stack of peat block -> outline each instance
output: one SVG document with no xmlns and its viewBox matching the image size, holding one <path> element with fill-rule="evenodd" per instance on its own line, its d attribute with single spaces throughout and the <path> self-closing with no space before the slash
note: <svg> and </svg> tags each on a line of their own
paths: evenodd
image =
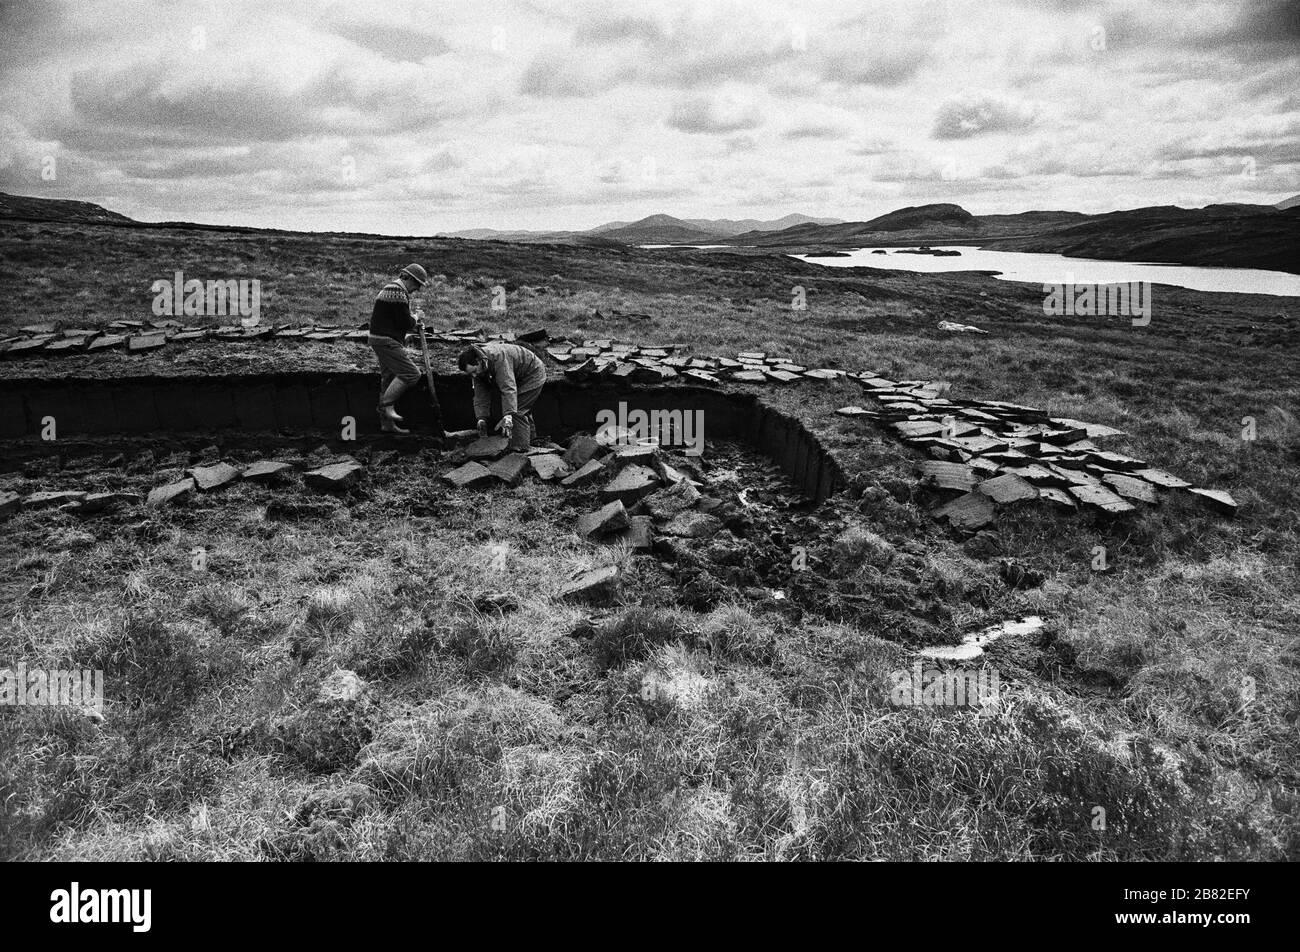
<svg viewBox="0 0 1300 952">
<path fill-rule="evenodd" d="M 998 509 L 1028 503 L 1039 503 L 1073 511 L 1090 511 L 1108 516 L 1121 516 L 1158 503 L 1166 492 L 1186 492 L 1219 514 L 1234 515 L 1238 505 L 1226 491 L 1201 488 L 1138 459 L 1102 449 L 1093 441 L 1123 435 L 1122 431 L 1107 426 L 1051 417 L 1045 410 L 999 401 L 953 399 L 942 395 L 937 385 L 924 381 L 894 381 L 870 374 L 856 375 L 871 406 L 847 406 L 835 411 L 844 417 L 863 418 L 891 431 L 903 442 L 932 457 L 918 466 L 921 485 L 937 494 L 942 500 L 932 514 L 957 529 L 976 530 L 992 522 Z"/>
<path fill-rule="evenodd" d="M 660 384 L 676 379 L 680 382 L 717 387 L 723 381 L 747 384 L 789 384 L 807 380 L 833 380 L 848 373 L 842 370 L 804 367 L 785 357 L 758 352 L 739 353 L 735 358 L 679 355 L 685 348 L 679 345 L 640 346 L 611 339 L 576 341 L 551 338 L 544 327 L 521 333 L 506 332 L 488 335 L 480 328 L 428 332 L 429 340 L 460 345 L 498 340 L 530 345 L 540 354 L 545 353 L 573 380 L 608 378 L 615 381 Z M 169 319 L 156 321 L 120 320 L 99 329 L 65 327 L 59 322 L 23 326 L 21 335 L 0 339 L 0 359 L 14 359 L 118 350 L 133 354 L 148 354 L 170 346 L 208 341 L 245 342 L 274 340 L 304 342 L 367 341 L 366 325 L 351 328 L 330 324 L 260 324 L 250 327 L 235 325 L 212 327 L 191 326 Z"/>
<path fill-rule="evenodd" d="M 831 380 L 847 375 L 846 371 L 823 368 L 813 369 L 795 363 L 789 358 L 758 352 L 738 353 L 735 358 L 675 355 L 681 348 L 676 345 L 638 346 L 607 339 L 585 340 L 580 346 L 558 341 L 547 348 L 548 356 L 566 366 L 566 377 L 582 380 L 600 378 L 659 384 L 679 377 L 681 382 L 717 386 L 724 381 L 753 384 L 790 384 L 807 380 Z"/>
<path fill-rule="evenodd" d="M 275 340 L 318 343 L 344 340 L 364 343 L 368 337 L 367 326 L 347 327 L 326 323 L 296 324 L 262 324 L 246 327 L 239 324 L 216 326 L 190 326 L 174 319 L 153 321 L 127 320 L 114 321 L 101 328 L 82 328 L 66 327 L 60 322 L 29 325 L 21 328 L 21 334 L 0 339 L 0 358 L 44 357 L 80 353 L 97 353 L 118 350 L 133 354 L 147 354 L 169 346 L 215 341 L 244 342 Z M 457 330 L 429 335 L 432 339 L 452 343 L 481 342 L 486 339 L 480 330 Z M 514 335 L 496 335 L 502 339 L 514 339 Z"/>
</svg>

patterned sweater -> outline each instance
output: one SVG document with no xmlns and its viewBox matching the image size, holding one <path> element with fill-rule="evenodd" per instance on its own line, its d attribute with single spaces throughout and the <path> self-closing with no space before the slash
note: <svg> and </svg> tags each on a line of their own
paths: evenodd
<svg viewBox="0 0 1300 952">
<path fill-rule="evenodd" d="M 375 300 L 369 327 L 371 335 L 388 337 L 404 343 L 407 334 L 414 329 L 414 322 L 410 312 L 410 297 L 400 281 L 391 281 L 381 290 Z"/>
</svg>

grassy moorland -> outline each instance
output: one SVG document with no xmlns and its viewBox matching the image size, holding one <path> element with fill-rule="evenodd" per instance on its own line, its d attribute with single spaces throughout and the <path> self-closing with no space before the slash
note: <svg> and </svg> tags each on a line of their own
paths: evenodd
<svg viewBox="0 0 1300 952">
<path fill-rule="evenodd" d="M 851 489 L 818 512 L 742 511 L 719 476 L 730 530 L 671 563 L 581 544 L 567 529 L 592 498 L 531 485 L 458 495 L 437 483 L 433 452 L 371 457 L 362 488 L 337 500 L 243 485 L 183 508 L 84 519 L 31 511 L 7 519 L 0 542 L 0 663 L 105 669 L 110 683 L 104 724 L 50 710 L 0 711 L 0 854 L 10 858 L 1284 859 L 1300 856 L 1300 578 L 1300 436 L 1295 301 L 1156 288 L 1150 327 L 1110 318 L 1045 318 L 1041 289 L 977 276 L 827 270 L 776 256 L 11 223 L 0 236 L 0 331 L 47 319 L 82 326 L 149 316 L 149 283 L 180 268 L 188 277 L 261 279 L 264 320 L 360 322 L 381 280 L 411 259 L 444 276 L 424 297 L 433 324 L 685 344 L 702 353 L 777 350 L 805 364 L 875 369 L 896 379 L 943 379 L 959 395 L 1020 401 L 1128 431 L 1106 445 L 1236 496 L 1243 510 L 1233 521 L 1175 502 L 1115 525 L 1031 510 L 1003 515 L 997 532 L 960 540 L 932 522 L 911 477 L 914 456 L 882 434 L 830 411 L 859 397 L 848 383 L 772 391 L 771 400 L 801 417 L 844 462 Z M 912 664 L 912 650 L 1026 611 L 1048 619 L 1040 637 L 996 643 L 982 661 L 998 670 L 1003 692 L 993 713 L 889 705 L 890 673 Z M 278 343 L 0 362 L 6 377 L 369 365 L 364 347 Z M 213 451 L 171 439 L 156 441 L 154 466 L 50 459 L 0 473 L 0 489 L 147 487 Z M 558 582 L 574 567 L 620 559 L 632 576 L 621 607 L 593 613 L 557 603 Z M 321 721 L 311 699 L 338 668 L 354 671 L 370 686 L 346 718 Z M 1033 588 L 1006 584 L 1003 559 L 1045 575 Z M 944 319 L 980 325 L 988 336 L 947 335 L 934 326 Z M 792 546 L 808 548 L 809 571 L 790 572 Z M 496 283 L 509 289 L 505 313 L 490 309 Z M 807 311 L 789 309 L 794 287 L 807 290 Z M 1244 416 L 1255 418 L 1258 440 L 1241 440 Z M 728 469 L 727 448 L 717 448 L 711 472 Z M 196 546 L 208 553 L 204 572 L 191 569 Z M 1110 568 L 1092 570 L 1099 544 Z"/>
</svg>

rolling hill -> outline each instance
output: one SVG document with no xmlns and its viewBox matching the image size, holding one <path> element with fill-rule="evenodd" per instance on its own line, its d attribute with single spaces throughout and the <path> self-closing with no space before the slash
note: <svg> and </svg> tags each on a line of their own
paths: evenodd
<svg viewBox="0 0 1300 952">
<path fill-rule="evenodd" d="M 658 213 L 635 221 L 613 221 L 582 231 L 500 230 L 484 228 L 446 233 L 445 237 L 453 237 L 480 240 L 571 242 L 584 236 L 610 237 L 629 243 L 709 243 L 749 232 L 774 232 L 804 224 L 831 225 L 840 223 L 840 219 L 815 217 L 793 213 L 774 220 L 746 219 L 684 219 Z"/>
<path fill-rule="evenodd" d="M 681 220 L 664 214 L 656 214 L 624 226 L 595 232 L 599 237 L 628 244 L 661 243 L 713 243 L 726 236 L 715 232 L 692 226 Z"/>
<path fill-rule="evenodd" d="M 1212 205 L 1198 210 L 1170 206 L 1130 210 L 1089 217 L 1086 221 L 1029 238 L 1007 240 L 996 245 L 999 250 L 1043 251 L 1079 257 L 1226 267 L 1253 268 L 1300 273 L 1300 206 L 1280 211 L 1271 206 L 1237 205 Z"/>
<path fill-rule="evenodd" d="M 1300 273 L 1300 211 L 1295 207 L 1283 211 L 1269 205 L 1223 204 L 1194 209 L 1171 206 L 1157 206 L 1093 215 L 1064 211 L 1035 211 L 1016 214 L 976 216 L 950 203 L 905 208 L 867 221 L 824 226 L 805 224 L 775 232 L 749 232 L 729 240 L 736 245 L 802 250 L 908 244 L 977 243 L 997 250 L 1047 252 L 1079 257 L 1233 267 L 1249 267 Z"/>
<path fill-rule="evenodd" d="M 927 234 L 941 233 L 945 236 L 962 236 L 973 231 L 974 215 L 954 204 L 934 204 L 929 205 L 907 207 L 864 222 L 843 222 L 831 225 L 805 223 L 779 231 L 769 232 L 752 231 L 735 237 L 732 241 L 737 244 L 773 247 L 806 243 L 829 244 L 860 244 L 865 236 L 903 232 L 905 236 L 920 232 Z"/>
<path fill-rule="evenodd" d="M 974 244 L 999 250 L 1056 253 L 1076 257 L 1276 270 L 1300 274 L 1300 195 L 1275 205 L 1217 204 L 1195 209 L 1172 206 L 1154 206 L 1097 214 L 1052 210 L 976 216 L 957 204 L 940 203 L 902 208 L 865 221 L 842 221 L 795 214 L 772 220 L 683 219 L 659 213 L 633 222 L 612 222 L 584 231 L 506 231 L 475 229 L 441 237 L 612 247 L 649 244 L 718 245 L 802 252 L 883 245 Z M 229 231 L 272 231 L 276 230 L 179 222 L 143 223 L 88 202 L 0 193 L 0 219 L 102 224 L 118 226 Z"/>
<path fill-rule="evenodd" d="M 843 220 L 834 218 L 818 218 L 796 213 L 772 220 L 745 219 L 741 220 L 717 219 L 685 219 L 686 224 L 703 230 L 721 234 L 736 235 L 752 231 L 768 232 L 781 230 L 803 224 L 826 225 L 840 224 Z"/>
<path fill-rule="evenodd" d="M 135 224 L 134 220 L 89 202 L 28 196 L 23 196 L 0 193 L 0 219 L 97 223 L 102 224 Z"/>
</svg>

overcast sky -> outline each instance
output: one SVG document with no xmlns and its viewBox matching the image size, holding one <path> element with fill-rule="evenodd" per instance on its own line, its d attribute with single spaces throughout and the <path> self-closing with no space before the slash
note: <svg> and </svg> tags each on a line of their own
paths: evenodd
<svg viewBox="0 0 1300 952">
<path fill-rule="evenodd" d="M 473 227 L 576 228 L 663 212 L 684 217 L 778 217 L 792 211 L 860 220 L 906 205 L 952 200 L 978 214 L 1052 208 L 1098 211 L 1152 204 L 1271 203 L 1300 192 L 1300 2 L 1086 2 L 1070 0 L 918 0 L 914 2 L 514 0 L 300 2 L 296 0 L 86 0 L 70 4 L 0 0 L 0 191 L 90 200 L 139 218 L 423 235 Z"/>
</svg>

